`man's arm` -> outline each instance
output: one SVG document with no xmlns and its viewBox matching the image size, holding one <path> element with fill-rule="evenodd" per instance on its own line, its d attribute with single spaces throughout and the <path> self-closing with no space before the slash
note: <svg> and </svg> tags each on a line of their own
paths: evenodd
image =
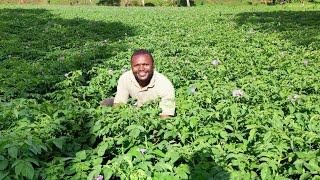
<svg viewBox="0 0 320 180">
<path fill-rule="evenodd" d="M 160 118 L 163 119 L 169 118 L 175 115 L 175 102 L 174 98 L 168 98 L 170 99 L 165 98 L 162 98 L 159 105 L 162 110 L 161 115 L 160 113 Z"/>
<path fill-rule="evenodd" d="M 122 75 L 119 79 L 118 82 L 116 95 L 114 99 L 113 105 L 114 107 L 120 104 L 126 104 L 128 100 L 129 96 L 129 92 L 126 83 L 127 85 L 126 80 L 127 80 L 125 76 L 126 75 Z"/>
<path fill-rule="evenodd" d="M 167 79 L 165 84 L 163 84 L 163 88 L 161 94 L 161 100 L 159 104 L 159 106 L 162 110 L 161 115 L 160 113 L 160 118 L 163 119 L 169 118 L 175 115 L 175 92 L 174 88 L 172 84 L 169 80 L 168 81 Z"/>
</svg>

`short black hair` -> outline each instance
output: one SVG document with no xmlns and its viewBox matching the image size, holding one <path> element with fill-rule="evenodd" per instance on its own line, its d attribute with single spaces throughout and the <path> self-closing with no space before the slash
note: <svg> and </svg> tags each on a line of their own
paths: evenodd
<svg viewBox="0 0 320 180">
<path fill-rule="evenodd" d="M 137 50 L 133 53 L 131 57 L 131 62 L 133 58 L 133 57 L 139 55 L 148 55 L 151 59 L 153 64 L 154 62 L 154 60 L 152 55 L 148 50 L 144 49 L 140 49 L 138 50 Z"/>
</svg>

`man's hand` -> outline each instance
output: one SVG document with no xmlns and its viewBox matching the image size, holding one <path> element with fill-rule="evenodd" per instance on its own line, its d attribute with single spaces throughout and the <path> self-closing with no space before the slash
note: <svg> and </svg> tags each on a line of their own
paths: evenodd
<svg viewBox="0 0 320 180">
<path fill-rule="evenodd" d="M 113 106 L 114 104 L 114 99 L 112 98 L 107 98 L 109 99 L 105 99 L 102 101 L 100 103 L 101 106 Z"/>
<path fill-rule="evenodd" d="M 160 118 L 163 119 L 167 119 L 173 117 L 169 115 L 160 115 Z"/>
</svg>

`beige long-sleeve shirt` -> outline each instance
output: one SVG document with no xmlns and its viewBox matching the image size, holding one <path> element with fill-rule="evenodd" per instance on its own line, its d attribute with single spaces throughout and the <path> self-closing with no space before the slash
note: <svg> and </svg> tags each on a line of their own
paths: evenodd
<svg viewBox="0 0 320 180">
<path fill-rule="evenodd" d="M 161 99 L 159 105 L 163 112 L 159 115 L 169 115 L 173 116 L 175 113 L 175 91 L 173 86 L 169 79 L 160 73 L 155 70 L 151 80 L 149 84 L 145 87 L 141 88 L 134 76 L 132 71 L 130 70 L 121 75 L 118 81 L 117 92 L 114 101 L 115 104 L 120 103 L 127 103 L 129 96 L 137 100 L 137 107 L 143 106 L 142 104 L 156 99 L 160 97 Z"/>
</svg>

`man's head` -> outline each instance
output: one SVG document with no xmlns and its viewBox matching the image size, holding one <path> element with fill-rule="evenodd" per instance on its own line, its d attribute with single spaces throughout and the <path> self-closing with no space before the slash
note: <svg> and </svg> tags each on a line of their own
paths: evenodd
<svg viewBox="0 0 320 180">
<path fill-rule="evenodd" d="M 151 53 L 146 50 L 142 49 L 141 49 L 137 51 L 131 56 L 131 68 L 136 80 L 137 80 L 140 86 L 143 87 L 148 85 L 153 75 L 154 69 L 153 58 L 151 54 Z"/>
</svg>

